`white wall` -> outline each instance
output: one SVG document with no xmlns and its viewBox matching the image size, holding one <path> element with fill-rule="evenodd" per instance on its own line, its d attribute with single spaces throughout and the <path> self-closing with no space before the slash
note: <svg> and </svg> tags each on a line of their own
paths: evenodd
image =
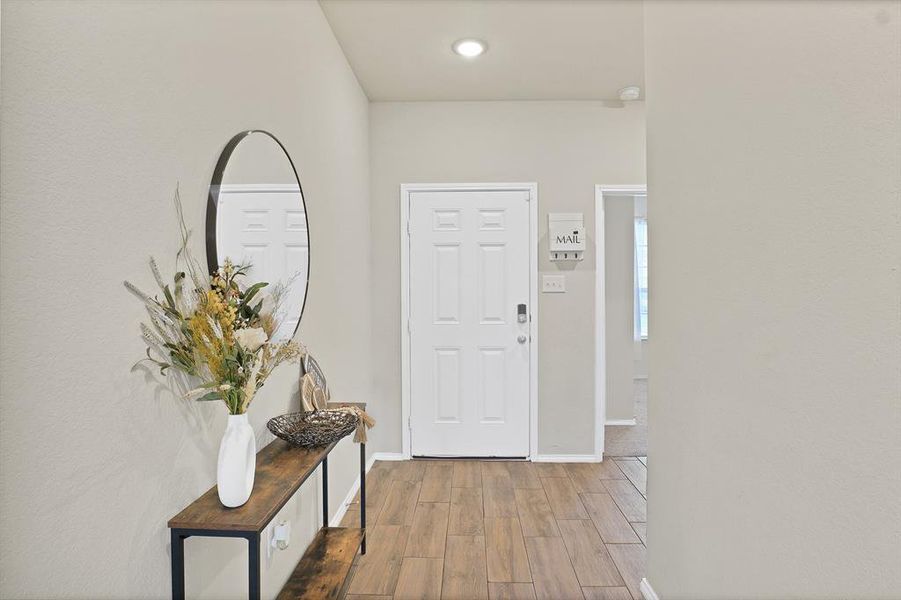
<svg viewBox="0 0 901 600">
<path fill-rule="evenodd" d="M 370 152 L 372 159 L 372 248 L 374 332 L 373 351 L 378 428 L 373 435 L 382 450 L 401 452 L 400 281 L 399 190 L 400 183 L 437 182 L 539 182 L 539 272 L 566 274 L 567 294 L 541 295 L 539 303 L 539 451 L 543 454 L 594 454 L 594 371 L 594 240 L 589 238 L 584 261 L 575 265 L 552 263 L 547 258 L 547 211 L 584 212 L 586 232 L 594 232 L 594 184 L 644 183 L 644 109 L 641 103 L 615 108 L 599 102 L 428 102 L 420 103 L 372 103 L 370 114 Z"/>
<path fill-rule="evenodd" d="M 648 339 L 643 339 L 635 344 L 634 351 L 633 373 L 635 379 L 647 379 L 649 374 L 648 353 Z"/>
<path fill-rule="evenodd" d="M 648 123 L 651 315 L 649 402 L 649 581 L 661 598 L 896 598 L 900 596 L 901 478 L 901 276 L 898 269 L 901 252 L 901 4 L 894 2 L 660 2 L 646 4 L 646 67 Z"/>
<path fill-rule="evenodd" d="M 277 134 L 295 158 L 306 195 L 311 234 L 312 276 L 300 337 L 320 358 L 337 399 L 368 400 L 370 386 L 368 103 L 317 5 L 312 2 L 116 2 L 2 2 L 2 202 L 0 292 L 2 311 L 0 458 L 2 466 L 0 597 L 161 598 L 169 595 L 168 519 L 215 482 L 216 453 L 226 418 L 221 406 L 182 403 L 145 373 L 129 371 L 144 350 L 136 327 L 144 315 L 140 304 L 121 287 L 126 277 L 149 289 L 153 283 L 145 260 L 152 253 L 169 272 L 178 243 L 171 197 L 178 181 L 200 259 L 206 189 L 220 149 L 236 131 L 262 127 Z M 246 545 L 240 541 L 189 539 L 187 546 L 189 596 L 246 597 Z M 315 478 L 285 511 L 295 520 L 292 545 L 269 566 L 264 558 L 263 597 L 274 595 L 310 539 L 319 514 Z M 267 418 L 296 408 L 296 369 L 286 366 L 262 389 L 249 414 L 262 443 Z M 333 511 L 357 474 L 356 448 L 345 447 L 330 461 Z"/>
<path fill-rule="evenodd" d="M 634 243 L 635 197 L 630 195 L 617 196 L 604 194 L 605 257 L 605 296 L 606 420 L 629 420 L 635 417 L 634 387 L 635 365 L 634 315 L 635 306 L 634 279 Z"/>
</svg>

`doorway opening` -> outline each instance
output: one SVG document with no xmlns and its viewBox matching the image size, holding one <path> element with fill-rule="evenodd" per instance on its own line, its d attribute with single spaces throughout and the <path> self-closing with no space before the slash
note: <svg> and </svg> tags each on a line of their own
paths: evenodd
<svg viewBox="0 0 901 600">
<path fill-rule="evenodd" d="M 537 183 L 516 184 L 405 184 L 401 186 L 401 251 L 402 427 L 404 456 L 534 458 L 537 451 Z"/>
<path fill-rule="evenodd" d="M 642 185 L 625 185 L 613 186 L 597 185 L 596 190 L 596 250 L 597 254 L 596 305 L 596 354 L 595 377 L 596 415 L 596 451 L 598 456 L 627 457 L 647 457 L 647 386 L 648 368 L 647 351 L 648 329 L 648 249 L 647 188 Z"/>
</svg>

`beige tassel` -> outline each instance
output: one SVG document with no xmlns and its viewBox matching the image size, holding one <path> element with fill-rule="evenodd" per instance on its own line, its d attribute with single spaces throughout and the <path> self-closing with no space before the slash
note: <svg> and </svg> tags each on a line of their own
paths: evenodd
<svg viewBox="0 0 901 600">
<path fill-rule="evenodd" d="M 354 443 L 365 443 L 367 440 L 367 435 L 366 430 L 372 428 L 375 424 L 375 420 L 362 409 L 353 406 L 354 411 L 359 418 L 354 438 Z"/>
<path fill-rule="evenodd" d="M 367 435 L 366 430 L 372 428 L 375 424 L 375 420 L 362 409 L 356 406 L 346 406 L 328 410 L 339 412 L 351 413 L 357 416 L 358 420 L 353 441 L 356 443 L 367 443 Z"/>
</svg>

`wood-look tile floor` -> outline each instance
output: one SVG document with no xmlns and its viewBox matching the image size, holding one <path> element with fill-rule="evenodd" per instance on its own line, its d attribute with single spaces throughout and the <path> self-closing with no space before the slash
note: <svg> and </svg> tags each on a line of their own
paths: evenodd
<svg viewBox="0 0 901 600">
<path fill-rule="evenodd" d="M 603 463 L 538 463 L 502 461 L 420 460 L 397 462 L 377 462 L 367 476 L 367 555 L 358 557 L 346 594 L 346 600 L 394 600 L 425 599 L 640 600 L 639 583 L 644 575 L 646 534 L 646 457 L 619 457 L 605 459 Z M 359 499 L 349 507 L 343 524 L 354 527 L 359 521 Z"/>
<path fill-rule="evenodd" d="M 634 403 L 636 424 L 628 426 L 605 426 L 605 436 L 604 440 L 605 456 L 613 457 L 626 456 L 644 456 L 647 452 L 647 407 L 648 385 L 646 379 L 636 379 L 633 383 Z"/>
</svg>

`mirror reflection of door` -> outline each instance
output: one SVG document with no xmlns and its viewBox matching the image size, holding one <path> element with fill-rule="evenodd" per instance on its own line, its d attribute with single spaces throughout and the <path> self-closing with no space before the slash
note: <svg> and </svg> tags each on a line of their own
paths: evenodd
<svg viewBox="0 0 901 600">
<path fill-rule="evenodd" d="M 250 264 L 247 281 L 265 281 L 275 285 L 282 280 L 294 287 L 304 287 L 307 279 L 309 253 L 306 217 L 298 186 L 290 184 L 230 184 L 221 186 L 218 204 L 217 233 L 217 256 L 230 258 L 234 264 Z M 304 298 L 300 290 L 287 296 L 283 308 L 285 317 L 274 337 L 280 339 L 291 337 L 298 324 Z"/>
<path fill-rule="evenodd" d="M 277 286 L 285 286 L 287 290 L 279 310 L 282 316 L 280 328 L 272 336 L 277 342 L 292 337 L 298 326 L 304 306 L 309 272 L 309 242 L 306 213 L 303 194 L 292 163 L 280 143 L 267 132 L 253 131 L 240 134 L 227 145 L 212 185 L 210 202 L 214 217 L 213 222 L 208 218 L 208 255 L 213 248 L 217 263 L 209 265 L 211 269 L 221 266 L 227 258 L 237 265 L 249 265 L 247 282 L 269 282 L 263 298 L 270 298 Z"/>
</svg>

